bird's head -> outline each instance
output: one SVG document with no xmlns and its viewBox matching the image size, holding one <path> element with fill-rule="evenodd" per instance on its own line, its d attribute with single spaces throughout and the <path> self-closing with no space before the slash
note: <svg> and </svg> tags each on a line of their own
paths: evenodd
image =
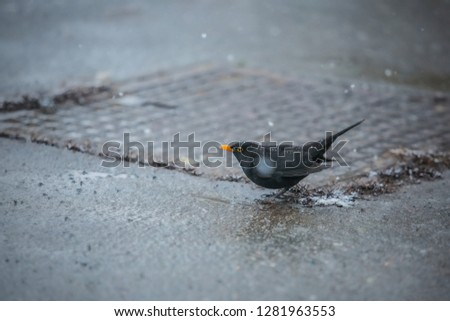
<svg viewBox="0 0 450 321">
<path fill-rule="evenodd" d="M 249 167 L 253 164 L 256 159 L 259 159 L 259 154 L 260 144 L 255 142 L 233 142 L 227 145 L 221 145 L 221 149 L 233 153 L 240 163 L 240 165 L 245 167 Z"/>
</svg>

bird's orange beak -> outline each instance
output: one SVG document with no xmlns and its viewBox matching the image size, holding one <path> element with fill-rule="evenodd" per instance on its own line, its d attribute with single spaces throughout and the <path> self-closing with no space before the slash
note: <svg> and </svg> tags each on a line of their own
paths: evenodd
<svg viewBox="0 0 450 321">
<path fill-rule="evenodd" d="M 221 145 L 221 149 L 226 151 L 231 152 L 233 151 L 231 147 L 228 145 Z"/>
</svg>

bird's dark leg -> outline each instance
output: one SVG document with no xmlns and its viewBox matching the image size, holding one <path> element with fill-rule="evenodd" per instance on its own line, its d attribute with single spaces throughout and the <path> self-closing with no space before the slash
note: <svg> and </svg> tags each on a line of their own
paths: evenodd
<svg viewBox="0 0 450 321">
<path fill-rule="evenodd" d="M 263 204 L 274 204 L 275 200 L 280 197 L 287 192 L 290 188 L 290 187 L 288 188 L 284 188 L 280 191 L 274 195 L 268 194 L 270 195 L 265 195 L 265 197 L 269 198 L 261 202 Z"/>
<path fill-rule="evenodd" d="M 279 192 L 273 196 L 274 199 L 278 198 L 285 194 L 288 190 L 289 192 L 290 187 L 286 188 L 284 188 Z"/>
<path fill-rule="evenodd" d="M 275 194 L 269 194 L 263 196 L 265 197 L 274 199 L 278 198 L 287 192 L 290 188 L 290 187 L 288 188 L 284 188 L 280 191 Z"/>
</svg>

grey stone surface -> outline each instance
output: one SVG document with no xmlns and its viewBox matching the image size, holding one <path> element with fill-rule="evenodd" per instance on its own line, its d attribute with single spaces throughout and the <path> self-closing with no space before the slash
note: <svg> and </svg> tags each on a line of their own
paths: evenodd
<svg viewBox="0 0 450 321">
<path fill-rule="evenodd" d="M 384 84 L 312 79 L 287 78 L 276 74 L 249 69 L 206 66 L 199 65 L 181 70 L 132 78 L 125 82 L 114 82 L 102 91 L 89 96 L 75 90 L 52 100 L 65 100 L 50 111 L 44 104 L 41 108 L 0 113 L 0 135 L 63 147 L 73 148 L 96 155 L 105 153 L 103 147 L 106 142 L 114 141 L 120 143 L 120 155 L 146 163 L 163 160 L 162 142 L 173 142 L 178 133 L 181 141 L 187 141 L 189 135 L 193 133 L 198 144 L 194 162 L 201 164 L 197 172 L 214 178 L 229 174 L 243 175 L 237 165 L 234 170 L 221 167 L 213 169 L 203 166 L 206 151 L 201 148 L 209 142 L 216 142 L 215 146 L 233 141 L 260 141 L 269 132 L 273 141 L 300 144 L 324 138 L 326 131 L 336 132 L 362 119 L 366 119 L 365 123 L 340 138 L 349 141 L 340 154 L 351 167 L 337 168 L 332 174 L 339 175 L 370 169 L 372 161 L 391 148 L 407 148 L 427 150 L 448 150 L 450 146 L 450 95 Z M 142 145 L 142 157 L 138 159 L 138 150 L 125 147 L 124 132 L 130 136 L 128 140 Z M 187 161 L 188 154 L 186 149 L 182 149 L 180 154 L 183 162 Z M 174 161 L 174 150 L 170 147 L 168 161 Z M 154 148 L 147 148 L 149 141 Z M 313 175 L 318 178 L 324 175 Z"/>
</svg>

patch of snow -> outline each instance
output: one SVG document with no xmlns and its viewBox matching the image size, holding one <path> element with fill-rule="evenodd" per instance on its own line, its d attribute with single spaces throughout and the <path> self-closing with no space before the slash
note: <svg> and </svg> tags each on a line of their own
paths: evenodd
<svg viewBox="0 0 450 321">
<path fill-rule="evenodd" d="M 114 174 L 102 172 L 90 172 L 78 170 L 74 170 L 74 171 L 69 172 L 69 176 L 73 176 L 75 178 L 80 179 L 84 178 L 91 179 L 108 178 L 125 179 L 135 177 L 135 175 L 119 174 L 114 175 Z"/>
<path fill-rule="evenodd" d="M 355 199 L 357 195 L 356 193 L 346 194 L 339 190 L 335 191 L 330 195 L 320 196 L 312 196 L 311 199 L 314 203 L 314 205 L 321 206 L 329 206 L 334 205 L 340 207 L 350 207 L 354 205 L 355 203 Z"/>
<path fill-rule="evenodd" d="M 372 178 L 378 176 L 378 173 L 375 171 L 370 171 L 368 175 L 368 178 Z"/>
</svg>

